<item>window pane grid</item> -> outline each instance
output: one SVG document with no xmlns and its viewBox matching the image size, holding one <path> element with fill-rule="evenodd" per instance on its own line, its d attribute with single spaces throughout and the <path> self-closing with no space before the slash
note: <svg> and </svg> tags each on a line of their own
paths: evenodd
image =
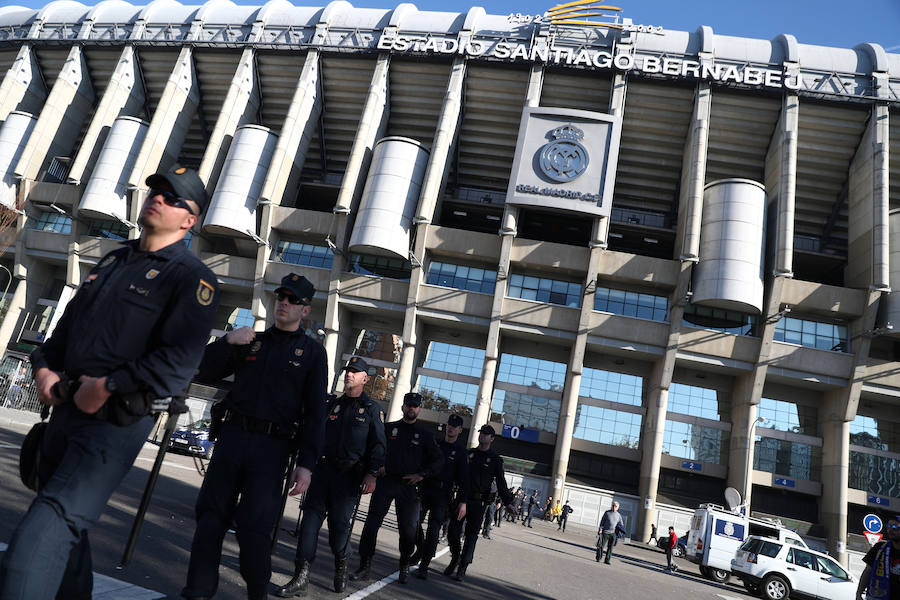
<svg viewBox="0 0 900 600">
<path fill-rule="evenodd" d="M 72 218 L 61 213 L 45 211 L 47 212 L 41 212 L 37 220 L 32 222 L 32 228 L 39 231 L 64 234 L 71 234 Z"/>
<path fill-rule="evenodd" d="M 565 380 L 566 364 L 502 353 L 497 377 L 498 381 L 527 386 L 534 386 L 545 390 L 562 391 Z"/>
<path fill-rule="evenodd" d="M 512 274 L 509 278 L 509 285 L 507 291 L 507 297 L 518 298 L 579 308 L 581 304 L 581 284 L 517 274 Z"/>
<path fill-rule="evenodd" d="M 330 248 L 323 246 L 319 246 L 297 242 L 282 240 L 278 242 L 273 254 L 271 260 L 278 262 L 330 269 L 333 263 L 333 254 Z"/>
<path fill-rule="evenodd" d="M 484 350 L 438 342 L 430 342 L 426 359 L 424 364 L 425 368 L 476 377 L 480 377 L 484 362 Z"/>
<path fill-rule="evenodd" d="M 599 311 L 662 322 L 667 321 L 668 309 L 668 301 L 667 297 L 602 287 L 598 287 L 595 293 L 594 310 Z"/>
<path fill-rule="evenodd" d="M 623 374 L 590 368 L 583 369 L 579 395 L 592 398 L 636 406 L 642 406 L 642 378 L 637 376 Z"/>
<path fill-rule="evenodd" d="M 845 325 L 832 324 L 790 317 L 783 317 L 777 322 L 774 336 L 774 340 L 778 341 L 800 345 L 807 347 L 844 352 L 849 352 L 847 329 Z"/>
<path fill-rule="evenodd" d="M 476 404 L 478 387 L 477 385 L 454 381 L 428 376 L 420 376 L 418 382 L 418 390 L 423 396 L 423 408 L 444 412 L 454 412 L 459 414 L 472 415 Z"/>
<path fill-rule="evenodd" d="M 587 405 L 579 405 L 576 417 L 576 423 L 573 434 L 575 438 L 600 443 L 625 447 L 635 449 L 639 449 L 642 420 L 642 415 L 624 412 L 606 408 Z"/>
<path fill-rule="evenodd" d="M 486 269 L 433 261 L 429 266 L 426 282 L 427 284 L 483 293 L 493 294 L 496 281 L 496 271 Z"/>
<path fill-rule="evenodd" d="M 110 239 L 123 240 L 127 239 L 128 235 L 128 227 L 117 221 L 103 221 L 91 220 L 87 235 L 91 237 L 97 237 Z"/>
<path fill-rule="evenodd" d="M 718 421 L 730 421 L 730 407 L 725 393 L 712 389 L 678 383 L 674 383 L 670 386 L 667 411 Z"/>
<path fill-rule="evenodd" d="M 758 417 L 764 420 L 758 426 L 813 436 L 817 436 L 817 411 L 815 407 L 807 407 L 790 402 L 777 400 L 769 398 L 761 398 L 758 410 Z"/>
<path fill-rule="evenodd" d="M 877 495 L 895 498 L 900 498 L 900 460 L 893 458 L 850 450 L 849 488 L 858 489 Z"/>
<path fill-rule="evenodd" d="M 348 269 L 348 271 L 359 274 L 377 276 L 394 279 L 407 280 L 410 278 L 411 266 L 409 261 L 400 259 L 381 256 L 357 254 L 351 254 Z"/>
<path fill-rule="evenodd" d="M 780 475 L 788 476 L 797 479 L 819 481 L 821 468 L 821 448 L 802 443 L 788 441 L 755 435 L 754 469 Z"/>
<path fill-rule="evenodd" d="M 699 425 L 667 420 L 665 427 L 664 440 L 662 450 L 664 454 L 685 459 L 715 464 L 726 464 L 728 459 L 725 455 L 728 445 L 728 435 L 725 431 Z"/>
<path fill-rule="evenodd" d="M 555 434 L 557 430 L 561 404 L 561 400 L 533 396 L 529 394 L 496 389 L 494 393 L 492 404 L 492 418 L 498 418 L 502 423 L 531 429 L 546 431 Z"/>
</svg>

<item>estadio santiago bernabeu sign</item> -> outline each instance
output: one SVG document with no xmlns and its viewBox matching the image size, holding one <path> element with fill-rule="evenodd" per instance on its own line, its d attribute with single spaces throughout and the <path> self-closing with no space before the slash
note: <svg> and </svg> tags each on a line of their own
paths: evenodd
<svg viewBox="0 0 900 600">
<path fill-rule="evenodd" d="M 621 131 L 621 119 L 604 113 L 570 109 L 528 107 L 524 109 L 519 131 L 516 152 L 507 195 L 507 204 L 543 207 L 602 216 L 610 215 Z"/>
</svg>

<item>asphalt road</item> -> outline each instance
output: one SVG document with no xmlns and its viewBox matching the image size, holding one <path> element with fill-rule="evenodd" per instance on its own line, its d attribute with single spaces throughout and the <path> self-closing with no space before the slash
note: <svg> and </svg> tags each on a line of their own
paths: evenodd
<svg viewBox="0 0 900 600">
<path fill-rule="evenodd" d="M 372 580 L 363 585 L 352 581 L 343 597 L 383 599 L 447 598 L 456 595 L 467 598 L 540 600 L 549 599 L 594 599 L 601 600 L 679 598 L 732 600 L 750 597 L 736 584 L 719 585 L 702 578 L 695 567 L 683 560 L 678 574 L 664 572 L 665 556 L 661 551 L 641 543 L 618 543 L 611 566 L 595 562 L 593 546 L 596 537 L 592 531 L 569 526 L 567 533 L 558 532 L 555 524 L 535 521 L 533 529 L 507 523 L 492 532 L 492 540 L 480 539 L 476 549 L 476 561 L 470 566 L 466 580 L 460 584 L 440 574 L 450 559 L 448 554 L 436 558 L 428 581 L 422 581 L 413 576 L 406 586 L 395 581 L 398 557 L 396 526 L 391 512 L 379 535 Z M 157 448 L 148 443 L 91 534 L 95 573 L 111 578 L 95 578 L 95 600 L 177 598 L 184 581 L 194 527 L 193 507 L 202 479 L 190 456 L 168 454 L 131 563 L 123 569 L 117 566 Z M 15 527 L 34 495 L 18 479 L 18 449 L 29 426 L 30 415 L 0 408 L 0 543 L 8 542 Z M 291 499 L 288 504 L 273 559 L 273 585 L 283 584 L 292 574 L 295 541 L 292 534 L 298 511 L 298 501 Z M 228 534 L 224 542 L 218 599 L 246 598 L 239 572 L 239 550 L 233 535 Z M 333 567 L 324 526 L 320 535 L 319 556 L 312 569 L 309 598 L 337 599 L 330 587 Z M 364 518 L 365 501 L 353 531 L 352 546 L 355 550 Z M 354 554 L 351 569 L 359 562 Z"/>
</svg>

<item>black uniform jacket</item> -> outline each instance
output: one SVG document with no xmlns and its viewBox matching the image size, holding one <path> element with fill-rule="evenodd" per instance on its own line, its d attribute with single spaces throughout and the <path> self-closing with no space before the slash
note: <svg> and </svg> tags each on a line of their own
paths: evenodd
<svg viewBox="0 0 900 600">
<path fill-rule="evenodd" d="M 386 443 L 383 423 L 381 419 L 379 406 L 363 392 L 359 397 L 351 398 L 343 395 L 328 402 L 325 430 L 324 456 L 327 462 L 345 470 L 358 467 L 362 473 L 377 475 L 380 468 L 384 466 Z"/>
<path fill-rule="evenodd" d="M 385 424 L 385 432 L 387 439 L 387 448 L 385 464 L 385 474 L 391 476 L 401 476 L 409 474 L 418 474 L 424 477 L 430 477 L 439 472 L 443 466 L 444 459 L 431 431 L 424 426 L 417 422 L 411 424 L 399 420 Z"/>
<path fill-rule="evenodd" d="M 468 458 L 470 477 L 469 498 L 485 502 L 491 492 L 491 483 L 496 480 L 497 490 L 505 505 L 512 504 L 513 496 L 506 483 L 502 459 L 494 450 L 490 449 L 483 451 L 477 448 L 471 448 L 468 453 Z"/>
<path fill-rule="evenodd" d="M 249 345 L 230 345 L 224 337 L 207 346 L 196 380 L 205 383 L 213 383 L 234 373 L 234 384 L 224 402 L 227 408 L 248 417 L 286 425 L 298 423 L 301 429 L 296 439 L 300 453 L 296 465 L 312 469 L 321 453 L 324 439 L 324 423 L 326 399 L 326 354 L 322 345 L 305 334 L 302 328 L 294 332 L 286 332 L 272 327 L 256 336 Z"/>
<path fill-rule="evenodd" d="M 217 280 L 211 271 L 180 241 L 154 252 L 139 251 L 139 240 L 132 240 L 105 256 L 91 271 L 67 306 L 51 337 L 31 354 L 33 369 L 44 367 L 63 372 L 74 380 L 83 375 L 114 378 L 118 394 L 149 393 L 160 398 L 183 394 L 201 358 L 213 324 L 219 298 Z"/>
<path fill-rule="evenodd" d="M 425 481 L 425 488 L 439 488 L 449 494 L 452 490 L 455 483 L 457 487 L 457 498 L 468 499 L 469 474 L 466 448 L 459 441 L 450 443 L 442 439 L 438 444 L 444 458 L 443 468 L 436 476 Z"/>
</svg>

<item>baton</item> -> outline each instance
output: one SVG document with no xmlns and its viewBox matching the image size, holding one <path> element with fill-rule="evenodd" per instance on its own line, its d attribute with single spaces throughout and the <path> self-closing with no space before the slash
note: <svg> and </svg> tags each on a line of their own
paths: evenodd
<svg viewBox="0 0 900 600">
<path fill-rule="evenodd" d="M 275 546 L 277 542 L 278 532 L 283 519 L 283 515 L 286 505 L 287 498 L 291 487 L 291 473 L 294 471 L 298 457 L 299 451 L 291 454 L 287 474 L 284 485 L 281 502 L 281 507 L 278 520 L 273 533 L 270 549 L 270 555 L 274 552 Z"/>
<path fill-rule="evenodd" d="M 126 543 L 118 569 L 122 569 L 130 562 L 137 539 L 156 484 L 163 460 L 166 454 L 171 438 L 177 426 L 179 413 L 169 411 L 164 430 L 164 436 L 146 484 L 137 513 L 135 517 L 129 537 Z M 157 417 L 157 422 L 162 417 L 162 412 Z"/>
<path fill-rule="evenodd" d="M 342 558 L 346 558 L 347 552 L 352 534 L 352 530 L 356 521 L 360 503 L 361 503 L 361 498 L 363 494 L 363 485 L 361 484 L 351 519 L 348 535 L 341 553 Z"/>
</svg>

